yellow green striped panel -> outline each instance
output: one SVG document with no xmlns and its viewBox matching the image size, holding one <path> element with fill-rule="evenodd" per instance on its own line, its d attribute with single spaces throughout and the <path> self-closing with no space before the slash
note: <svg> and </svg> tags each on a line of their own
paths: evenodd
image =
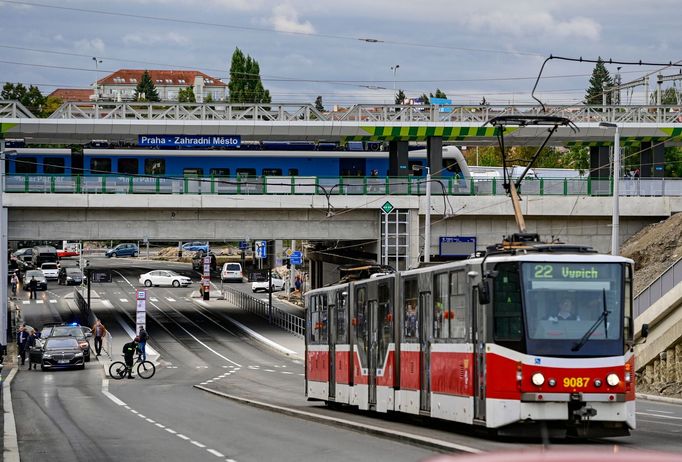
<svg viewBox="0 0 682 462">
<path fill-rule="evenodd" d="M 474 137 L 481 137 L 492 138 L 497 136 L 500 128 L 494 127 L 465 127 L 443 126 L 399 126 L 395 127 L 381 126 L 365 126 L 361 128 L 368 134 L 343 138 L 347 141 L 366 141 L 389 140 L 423 141 L 432 136 L 440 137 L 451 140 L 463 140 Z M 518 129 L 515 127 L 507 128 L 506 133 L 510 133 Z"/>
</svg>

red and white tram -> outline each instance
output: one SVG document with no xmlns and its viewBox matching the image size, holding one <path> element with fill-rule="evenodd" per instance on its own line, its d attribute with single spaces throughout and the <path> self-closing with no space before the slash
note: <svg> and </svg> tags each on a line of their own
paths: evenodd
<svg viewBox="0 0 682 462">
<path fill-rule="evenodd" d="M 521 247 L 502 246 L 485 256 L 312 290 L 307 293 L 306 394 L 309 399 L 346 404 L 380 412 L 396 411 L 482 426 L 502 434 L 528 430 L 530 425 L 542 424 L 552 435 L 601 436 L 626 436 L 635 426 L 635 404 L 632 303 L 632 260 L 596 253 L 589 248 L 556 244 L 524 243 Z"/>
</svg>

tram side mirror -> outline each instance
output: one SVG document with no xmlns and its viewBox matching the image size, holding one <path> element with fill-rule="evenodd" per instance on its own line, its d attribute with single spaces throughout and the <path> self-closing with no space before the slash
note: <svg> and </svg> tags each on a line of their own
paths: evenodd
<svg viewBox="0 0 682 462">
<path fill-rule="evenodd" d="M 649 324 L 646 323 L 642 325 L 641 330 L 641 337 L 643 338 L 647 338 L 649 334 Z"/>
<path fill-rule="evenodd" d="M 491 302 L 490 291 L 489 280 L 485 279 L 478 284 L 478 298 L 479 304 L 483 305 L 487 305 Z"/>
</svg>

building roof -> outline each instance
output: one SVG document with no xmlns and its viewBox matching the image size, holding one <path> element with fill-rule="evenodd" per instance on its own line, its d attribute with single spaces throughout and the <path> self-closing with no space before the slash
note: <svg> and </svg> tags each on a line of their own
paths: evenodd
<svg viewBox="0 0 682 462">
<path fill-rule="evenodd" d="M 147 70 L 155 86 L 193 86 L 196 75 L 204 78 L 204 87 L 226 87 L 228 86 L 217 78 L 209 76 L 199 71 L 189 70 Z M 137 85 L 141 80 L 144 70 L 121 69 L 97 81 L 99 85 Z"/>
<path fill-rule="evenodd" d="M 60 98 L 64 102 L 79 102 L 90 101 L 90 97 L 94 95 L 94 90 L 91 88 L 87 89 L 65 88 L 58 88 L 48 95 L 49 98 L 50 96 Z"/>
</svg>

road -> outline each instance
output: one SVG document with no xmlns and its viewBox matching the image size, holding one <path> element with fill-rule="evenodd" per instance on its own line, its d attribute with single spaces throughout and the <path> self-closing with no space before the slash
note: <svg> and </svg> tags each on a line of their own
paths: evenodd
<svg viewBox="0 0 682 462">
<path fill-rule="evenodd" d="M 435 454 L 433 450 L 390 440 L 332 425 L 326 425 L 245 405 L 212 395 L 194 387 L 200 386 L 221 392 L 327 416 L 428 437 L 485 451 L 519 448 L 517 441 L 498 440 L 475 434 L 471 428 L 436 422 L 329 408 L 305 400 L 303 394 L 303 364 L 266 348 L 234 327 L 228 319 L 229 309 L 207 309 L 190 296 L 197 286 L 198 276 L 194 274 L 194 288 L 149 288 L 148 327 L 151 347 L 159 353 L 157 373 L 151 380 L 107 381 L 99 361 L 89 362 L 85 371 L 61 371 L 47 372 L 20 370 L 12 385 L 14 407 L 21 455 L 24 460 L 48 456 L 53 460 L 145 460 L 153 459 L 180 460 L 329 460 L 333 461 L 368 460 L 418 461 Z M 135 309 L 134 292 L 139 274 L 154 268 L 171 268 L 192 276 L 190 265 L 147 262 L 129 259 L 104 260 L 92 259 L 92 266 L 114 269 L 113 283 L 92 285 L 102 299 L 97 312 L 120 346 L 128 338 Z M 583 442 L 554 442 L 559 445 L 651 449 L 682 452 L 682 440 L 673 437 L 682 431 L 682 406 L 640 400 L 638 404 L 638 428 L 631 437 Z M 39 293 L 39 301 L 22 300 L 20 306 L 29 325 L 40 326 L 43 322 L 75 319 L 78 315 L 66 298 L 74 290 L 51 283 L 48 291 Z M 526 444 L 539 445 L 538 441 L 530 440 Z"/>
</svg>

